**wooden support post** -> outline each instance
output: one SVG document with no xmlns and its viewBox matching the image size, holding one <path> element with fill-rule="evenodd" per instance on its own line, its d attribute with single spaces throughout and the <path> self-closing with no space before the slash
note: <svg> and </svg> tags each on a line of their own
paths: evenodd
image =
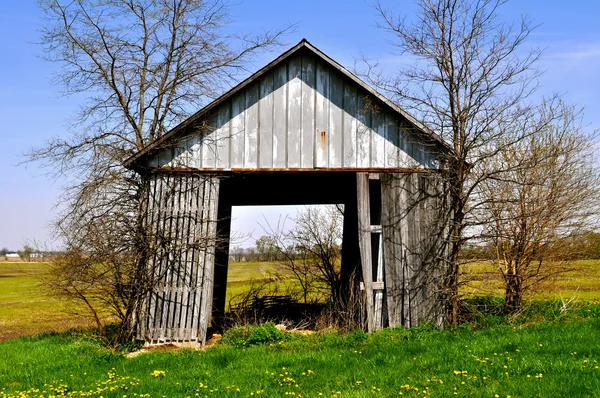
<svg viewBox="0 0 600 398">
<path fill-rule="evenodd" d="M 369 184 L 368 173 L 357 173 L 357 194 L 358 226 L 359 246 L 364 288 L 366 296 L 366 300 L 367 328 L 369 332 L 376 330 L 373 290 L 372 282 L 373 278 L 371 240 L 370 215 Z"/>
<path fill-rule="evenodd" d="M 232 208 L 231 204 L 226 202 L 227 198 L 224 198 L 223 195 L 219 195 L 220 199 L 217 214 L 217 237 L 215 259 L 214 284 L 214 289 L 211 326 L 220 330 L 222 329 L 225 312 L 228 268 Z"/>
<path fill-rule="evenodd" d="M 201 285 L 202 297 L 200 304 L 200 317 L 198 327 L 198 341 L 201 342 L 203 348 L 205 347 L 209 318 L 212 312 L 212 307 L 214 280 L 215 250 L 216 246 L 217 206 L 218 206 L 219 182 L 218 178 L 210 178 L 205 181 L 207 194 L 204 204 L 207 208 L 207 217 L 203 222 L 207 224 L 204 229 L 206 232 L 206 241 L 207 245 L 205 249 L 206 254 L 204 263 L 197 265 L 204 268 L 203 276 Z"/>
</svg>

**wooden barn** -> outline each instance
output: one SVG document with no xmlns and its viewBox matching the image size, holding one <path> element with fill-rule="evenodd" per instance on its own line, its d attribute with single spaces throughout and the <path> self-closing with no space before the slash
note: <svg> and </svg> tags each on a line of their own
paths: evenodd
<svg viewBox="0 0 600 398">
<path fill-rule="evenodd" d="M 442 323 L 443 315 L 447 220 L 444 204 L 443 166 L 450 149 L 444 142 L 401 109 L 308 42 L 303 40 L 292 48 L 189 118 L 146 149 L 130 159 L 127 165 L 142 175 L 147 189 L 143 208 L 149 245 L 147 265 L 155 282 L 138 316 L 138 338 L 151 343 L 205 341 L 210 317 L 222 315 L 225 305 L 230 220 L 232 205 L 341 204 L 345 205 L 342 253 L 342 276 L 359 275 L 366 308 L 367 329 L 371 331 L 387 326 L 412 326 L 426 321 Z"/>
</svg>

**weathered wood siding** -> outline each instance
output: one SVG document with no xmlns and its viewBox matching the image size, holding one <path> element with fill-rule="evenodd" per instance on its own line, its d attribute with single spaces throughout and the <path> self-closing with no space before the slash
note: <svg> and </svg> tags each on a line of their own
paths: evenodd
<svg viewBox="0 0 600 398">
<path fill-rule="evenodd" d="M 399 115 L 368 94 L 366 90 L 343 74 L 315 56 L 310 54 L 291 56 L 211 110 L 203 122 L 188 130 L 187 134 L 149 158 L 146 167 L 181 167 L 205 170 L 231 170 L 242 169 L 257 170 L 330 169 L 370 169 L 439 168 L 438 148 L 425 144 L 421 136 L 408 128 Z"/>
<path fill-rule="evenodd" d="M 146 221 L 148 234 L 149 254 L 146 280 L 151 291 L 139 314 L 139 325 L 137 338 L 150 343 L 160 343 L 170 341 L 205 341 L 213 294 L 213 280 L 215 256 L 217 204 L 219 187 L 218 179 L 205 176 L 186 174 L 153 174 L 148 177 L 147 217 Z"/>
<path fill-rule="evenodd" d="M 442 323 L 444 311 L 444 296 L 443 281 L 447 248 L 447 232 L 448 220 L 444 205 L 444 192 L 440 175 L 433 173 L 411 173 L 405 174 L 381 173 L 383 245 L 385 270 L 385 284 L 389 325 L 393 327 L 399 325 L 409 327 L 425 322 Z"/>
</svg>

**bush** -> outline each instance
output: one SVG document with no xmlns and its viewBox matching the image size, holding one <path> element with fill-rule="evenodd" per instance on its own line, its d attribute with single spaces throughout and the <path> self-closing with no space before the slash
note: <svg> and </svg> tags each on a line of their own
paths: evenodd
<svg viewBox="0 0 600 398">
<path fill-rule="evenodd" d="M 269 344 L 281 341 L 287 340 L 287 334 L 277 329 L 273 323 L 269 322 L 262 325 L 254 325 L 236 326 L 225 332 L 222 340 L 222 343 L 231 345 L 235 347 L 244 347 Z"/>
</svg>

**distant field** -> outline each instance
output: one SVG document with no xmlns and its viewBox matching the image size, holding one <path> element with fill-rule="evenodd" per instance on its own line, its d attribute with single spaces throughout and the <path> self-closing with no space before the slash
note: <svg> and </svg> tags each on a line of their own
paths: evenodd
<svg viewBox="0 0 600 398">
<path fill-rule="evenodd" d="M 47 265 L 43 263 L 9 262 L 0 262 L 0 341 L 25 334 L 30 335 L 48 331 L 60 331 L 75 327 L 83 327 L 92 325 L 84 308 L 51 295 L 41 283 L 41 279 L 47 271 Z M 230 263 L 228 275 L 227 302 L 237 303 L 241 297 L 249 291 L 251 287 L 261 287 L 266 294 L 285 294 L 286 289 L 294 286 L 294 282 L 280 265 L 273 262 Z M 566 300 L 573 299 L 593 301 L 600 301 L 600 261 L 578 261 L 573 264 L 571 271 L 546 284 L 542 290 L 536 293 L 530 298 L 539 299 L 557 298 Z M 462 293 L 466 296 L 491 295 L 502 296 L 501 284 L 497 273 L 493 272 L 489 264 L 481 263 L 474 263 L 465 268 L 466 272 L 465 279 L 472 280 L 463 287 Z"/>
<path fill-rule="evenodd" d="M 84 313 L 82 308 L 50 295 L 40 281 L 47 270 L 47 265 L 43 263 L 11 262 L 1 262 L 0 267 L 0 340 L 19 336 L 25 334 L 34 334 L 46 331 L 60 331 L 79 326 L 87 326 L 92 325 L 86 316 L 79 315 L 75 312 Z"/>
<path fill-rule="evenodd" d="M 580 260 L 561 265 L 566 267 L 570 271 L 560 274 L 542 284 L 540 289 L 533 292 L 529 297 L 537 300 L 560 299 L 600 300 L 600 260 Z M 494 270 L 491 264 L 482 262 L 468 264 L 464 268 L 465 275 L 463 277 L 465 284 L 462 289 L 462 293 L 467 296 L 476 296 L 485 295 L 504 296 L 500 277 L 498 272 Z"/>
</svg>

